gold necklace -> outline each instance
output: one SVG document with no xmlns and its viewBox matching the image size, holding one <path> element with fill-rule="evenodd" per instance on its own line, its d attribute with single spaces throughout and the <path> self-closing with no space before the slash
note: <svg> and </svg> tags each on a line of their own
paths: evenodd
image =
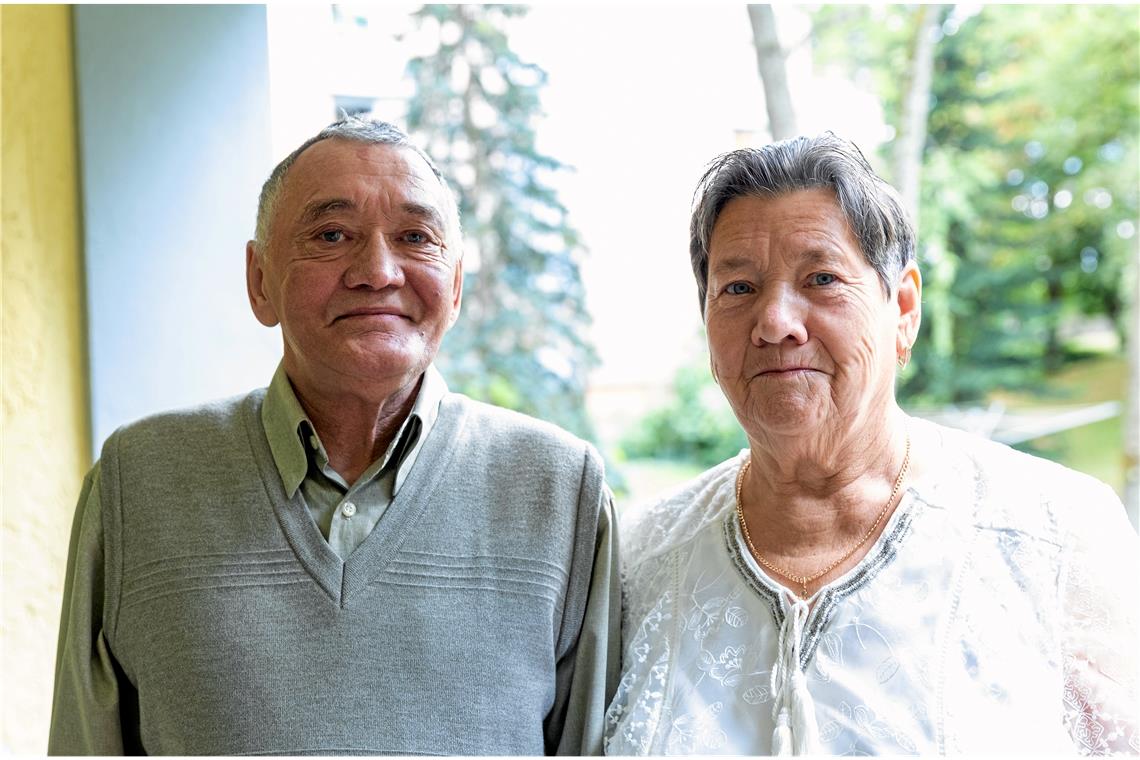
<svg viewBox="0 0 1140 760">
<path fill-rule="evenodd" d="M 775 565 L 763 557 L 757 550 L 752 542 L 742 507 L 742 489 L 745 476 L 751 464 L 751 455 L 742 467 L 736 482 L 736 512 L 747 545 L 755 559 L 767 569 L 780 576 L 801 585 L 801 598 L 807 598 L 807 584 L 825 575 L 852 556 L 858 549 L 866 543 L 882 520 L 898 493 L 909 468 L 911 441 L 907 434 L 904 460 L 889 497 L 871 526 L 863 537 L 840 557 L 821 570 L 809 576 L 796 575 Z"/>
</svg>

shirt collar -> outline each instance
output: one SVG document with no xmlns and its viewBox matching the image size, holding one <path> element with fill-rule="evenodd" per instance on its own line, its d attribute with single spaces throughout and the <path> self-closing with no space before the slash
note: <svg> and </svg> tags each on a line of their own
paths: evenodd
<svg viewBox="0 0 1140 760">
<path fill-rule="evenodd" d="M 308 424 L 308 418 L 294 392 L 282 362 L 275 372 L 262 405 L 261 416 L 272 454 L 287 494 L 291 499 L 307 473 L 308 463 L 307 453 L 299 435 L 299 430 L 302 423 Z"/>
<path fill-rule="evenodd" d="M 427 436 L 437 419 L 441 400 L 449 391 L 444 379 L 432 363 L 425 371 L 417 399 L 409 416 L 409 420 L 414 418 L 418 423 L 415 427 L 415 438 L 410 440 L 402 447 L 393 485 L 393 496 L 397 492 L 410 471 Z"/>
<path fill-rule="evenodd" d="M 274 461 L 281 477 L 286 494 L 292 498 L 308 473 L 310 435 L 316 444 L 314 453 L 319 462 L 327 463 L 327 455 L 312 424 L 296 396 L 282 363 L 275 372 L 262 405 L 261 416 Z M 411 466 L 427 432 L 433 425 L 438 414 L 439 404 L 448 391 L 446 383 L 434 365 L 429 365 L 422 377 L 421 385 L 411 411 L 402 424 L 384 456 L 385 460 L 395 454 L 398 462 L 395 488 L 398 488 Z"/>
</svg>

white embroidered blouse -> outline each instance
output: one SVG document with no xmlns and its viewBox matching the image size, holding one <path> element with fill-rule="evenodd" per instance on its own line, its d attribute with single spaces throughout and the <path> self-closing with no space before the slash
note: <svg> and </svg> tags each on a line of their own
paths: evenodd
<svg viewBox="0 0 1140 760">
<path fill-rule="evenodd" d="M 623 676 L 607 715 L 607 754 L 772 754 L 775 703 L 786 699 L 790 673 L 805 680 L 810 697 L 807 718 L 821 753 L 841 755 L 920 753 L 1140 753 L 1137 714 L 1137 593 L 1140 582 L 1138 540 L 1115 493 L 1099 481 L 980 438 L 912 419 L 911 438 L 930 455 L 925 473 L 910 485 L 879 539 L 858 566 L 816 593 L 810 612 L 760 569 L 744 544 L 735 515 L 734 481 L 747 452 L 716 466 L 665 499 L 626 517 L 624 528 Z"/>
</svg>

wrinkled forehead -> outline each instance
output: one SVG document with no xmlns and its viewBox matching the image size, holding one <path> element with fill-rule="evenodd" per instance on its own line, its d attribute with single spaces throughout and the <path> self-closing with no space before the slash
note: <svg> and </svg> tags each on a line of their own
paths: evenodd
<svg viewBox="0 0 1140 760">
<path fill-rule="evenodd" d="M 361 206 L 374 205 L 397 207 L 408 203 L 435 208 L 442 219 L 447 219 L 446 190 L 422 156 L 408 147 L 369 143 L 333 138 L 316 143 L 300 155 L 286 176 L 282 190 L 281 216 L 287 217 L 286 221 L 296 221 L 297 215 L 312 202 L 325 198 L 346 198 Z"/>
<path fill-rule="evenodd" d="M 737 196 L 727 201 L 716 218 L 709 240 L 710 255 L 719 248 L 741 239 L 748 240 L 757 236 L 772 238 L 811 240 L 818 237 L 839 239 L 858 245 L 855 235 L 835 195 L 829 188 L 809 188 L 771 194 L 751 194 Z"/>
</svg>

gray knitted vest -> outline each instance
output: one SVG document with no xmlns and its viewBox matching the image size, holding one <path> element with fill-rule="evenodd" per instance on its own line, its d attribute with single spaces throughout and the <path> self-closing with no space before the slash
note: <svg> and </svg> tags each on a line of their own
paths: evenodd
<svg viewBox="0 0 1140 760">
<path fill-rule="evenodd" d="M 592 448 L 550 425 L 449 394 L 411 473 L 374 532 L 343 562 L 322 538 L 299 494 L 287 499 L 260 423 L 261 390 L 248 397 L 188 412 L 158 416 L 121 430 L 108 440 L 101 459 L 106 561 L 104 624 L 109 648 L 136 692 L 123 702 L 137 701 L 140 750 L 165 754 L 274 754 L 339 753 L 541 754 L 557 745 L 560 726 L 555 666 L 574 646 L 585 606 L 599 509 L 604 494 L 602 466 Z"/>
</svg>

